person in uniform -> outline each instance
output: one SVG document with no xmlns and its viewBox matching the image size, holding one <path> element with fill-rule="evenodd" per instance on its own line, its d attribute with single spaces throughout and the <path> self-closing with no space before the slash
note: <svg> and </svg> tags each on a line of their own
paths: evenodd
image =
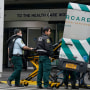
<svg viewBox="0 0 90 90">
<path fill-rule="evenodd" d="M 64 81 L 63 79 L 65 85 L 65 89 L 68 89 L 69 76 L 70 74 L 71 79 L 72 89 L 76 89 L 80 88 L 75 86 L 76 82 L 76 72 L 75 71 L 65 70 L 63 72 L 64 77 Z"/>
<path fill-rule="evenodd" d="M 13 50 L 13 54 L 12 58 L 9 58 L 9 60 L 11 60 L 14 66 L 14 71 L 8 79 L 7 82 L 9 86 L 13 86 L 11 85 L 11 81 L 15 79 L 15 86 L 18 87 L 22 87 L 22 85 L 20 85 L 20 76 L 22 68 L 22 52 L 23 48 L 25 50 L 31 50 L 34 48 L 29 48 L 29 47 L 25 45 L 22 39 L 23 38 L 17 38 L 14 44 Z M 14 32 L 14 34 L 22 37 L 22 33 L 21 29 L 15 29 Z M 8 49 L 9 51 L 9 48 Z"/>
<path fill-rule="evenodd" d="M 42 33 L 43 31 L 42 36 L 39 37 L 37 43 L 37 48 L 36 48 L 39 55 L 39 69 L 37 77 L 37 88 L 43 89 L 41 88 L 43 88 L 42 85 L 42 79 L 43 77 L 44 84 L 44 88 L 49 89 L 51 89 L 51 87 L 49 87 L 49 78 L 51 67 L 51 62 L 50 57 L 54 56 L 53 55 L 53 50 L 51 42 L 49 37 L 51 33 L 51 29 L 49 27 L 45 27 L 44 29 L 43 27 Z"/>
</svg>

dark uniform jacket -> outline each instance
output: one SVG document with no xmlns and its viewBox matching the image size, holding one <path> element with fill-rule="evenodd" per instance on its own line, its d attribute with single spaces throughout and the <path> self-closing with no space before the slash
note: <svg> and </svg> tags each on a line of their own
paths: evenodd
<svg viewBox="0 0 90 90">
<path fill-rule="evenodd" d="M 38 52 L 39 55 L 44 55 L 51 56 L 52 58 L 53 54 L 53 49 L 50 39 L 47 35 L 44 34 L 38 38 L 37 44 L 37 48 L 36 48 Z"/>
</svg>

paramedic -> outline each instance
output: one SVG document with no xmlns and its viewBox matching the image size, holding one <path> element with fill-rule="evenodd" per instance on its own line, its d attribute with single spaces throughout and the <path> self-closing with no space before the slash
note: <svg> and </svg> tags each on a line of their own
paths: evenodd
<svg viewBox="0 0 90 90">
<path fill-rule="evenodd" d="M 64 74 L 64 79 L 65 89 L 68 89 L 69 75 L 70 75 L 72 87 L 72 89 L 77 89 L 79 88 L 75 86 L 76 82 L 76 72 L 75 71 L 65 70 L 64 69 L 63 76 Z"/>
<path fill-rule="evenodd" d="M 34 48 L 30 48 L 25 45 L 22 39 L 23 38 L 17 38 L 14 44 L 13 49 L 13 55 L 11 59 L 9 57 L 9 60 L 11 60 L 14 66 L 14 71 L 10 77 L 8 78 L 7 82 L 9 86 L 13 86 L 11 85 L 11 81 L 15 79 L 15 86 L 18 87 L 22 87 L 22 85 L 20 83 L 20 76 L 22 68 L 22 52 L 23 48 L 25 50 L 31 50 Z M 21 29 L 15 29 L 14 32 L 14 34 L 22 37 L 22 33 Z M 8 47 L 8 49 L 9 49 L 9 48 Z"/>
<path fill-rule="evenodd" d="M 39 37 L 37 43 L 37 51 L 39 55 L 39 69 L 37 79 L 37 88 L 42 89 L 42 79 L 43 77 L 44 84 L 44 88 L 47 89 L 51 89 L 51 87 L 49 87 L 49 78 L 51 67 L 51 62 L 50 58 L 51 58 L 53 54 L 53 50 L 51 42 L 49 36 L 51 33 L 51 29 L 49 27 L 45 27 L 44 29 L 43 27 L 42 33 L 43 31 L 42 36 Z"/>
</svg>

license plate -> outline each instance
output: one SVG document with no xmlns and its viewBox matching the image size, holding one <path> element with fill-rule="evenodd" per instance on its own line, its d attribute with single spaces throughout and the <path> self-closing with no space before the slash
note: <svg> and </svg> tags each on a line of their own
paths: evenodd
<svg viewBox="0 0 90 90">
<path fill-rule="evenodd" d="M 77 68 L 77 65 L 69 63 L 66 63 L 66 68 L 75 69 Z"/>
</svg>

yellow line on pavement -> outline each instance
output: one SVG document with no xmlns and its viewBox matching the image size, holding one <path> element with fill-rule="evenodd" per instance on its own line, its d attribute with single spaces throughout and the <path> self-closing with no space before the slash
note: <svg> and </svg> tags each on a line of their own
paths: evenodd
<svg viewBox="0 0 90 90">
<path fill-rule="evenodd" d="M 37 85 L 37 82 L 35 81 L 27 81 L 29 85 Z M 0 83 L 7 84 L 7 81 L 0 81 Z M 12 81 L 11 84 L 15 84 L 15 81 Z"/>
<path fill-rule="evenodd" d="M 37 85 L 37 81 L 34 81 L 30 80 L 32 81 L 27 81 L 28 85 Z M 0 83 L 5 84 L 7 84 L 7 81 L 0 81 Z M 15 81 L 12 81 L 11 84 L 15 84 Z M 22 82 L 24 84 L 25 83 L 22 79 L 20 82 Z M 67 84 L 70 86 L 71 86 L 71 84 Z M 78 84 L 75 85 L 78 86 Z M 90 85 L 86 85 L 89 86 L 90 86 Z"/>
</svg>

